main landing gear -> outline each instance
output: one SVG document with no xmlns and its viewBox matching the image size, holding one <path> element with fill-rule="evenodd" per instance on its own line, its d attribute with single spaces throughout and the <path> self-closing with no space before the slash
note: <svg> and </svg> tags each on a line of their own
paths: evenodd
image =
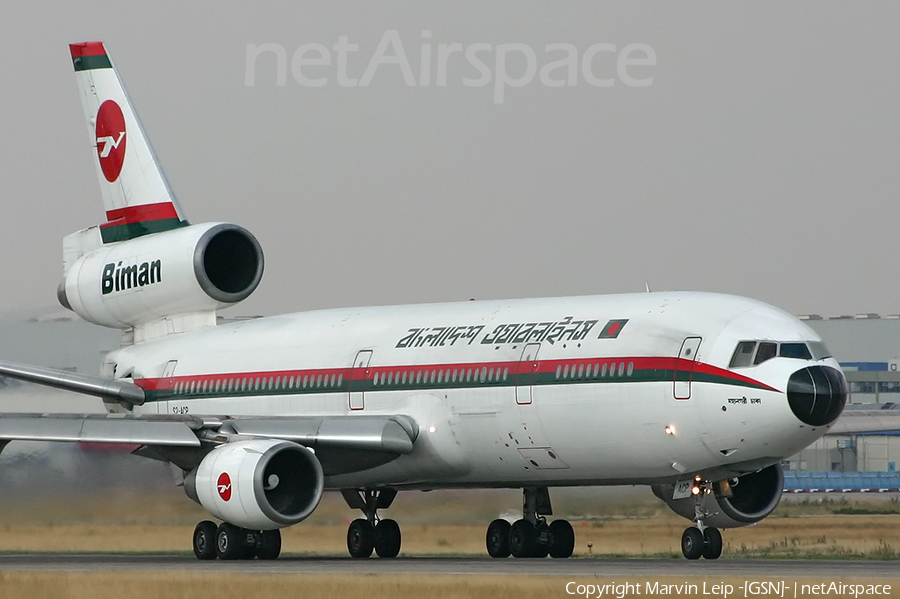
<svg viewBox="0 0 900 599">
<path fill-rule="evenodd" d="M 341 491 L 343 496 L 349 507 L 361 510 L 366 517 L 356 519 L 350 524 L 347 535 L 347 545 L 350 555 L 355 558 L 369 558 L 373 551 L 381 558 L 392 558 L 398 556 L 401 545 L 401 532 L 399 526 L 395 520 L 378 518 L 376 510 L 389 508 L 397 493 L 396 489 L 345 489 Z"/>
<path fill-rule="evenodd" d="M 511 555 L 518 558 L 539 557 L 568 558 L 573 554 L 575 539 L 574 532 L 570 523 L 565 520 L 556 520 L 548 525 L 545 516 L 553 514 L 547 487 L 523 488 L 523 518 L 510 525 L 506 520 L 500 519 L 494 520 L 487 529 L 486 544 L 489 555 L 495 558 L 504 558 Z"/>
<path fill-rule="evenodd" d="M 704 518 L 709 515 L 703 510 L 702 505 L 704 496 L 713 492 L 711 481 L 696 480 L 691 490 L 694 504 L 694 519 L 695 525 L 686 529 L 682 534 L 681 546 L 684 557 L 690 560 L 696 560 L 701 557 L 711 560 L 718 559 L 722 553 L 723 543 L 721 532 L 716 527 L 708 527 L 704 525 Z M 730 492 L 730 489 L 724 489 L 723 492 Z"/>
<path fill-rule="evenodd" d="M 281 549 L 281 535 L 279 530 L 256 531 L 246 529 L 227 523 L 217 525 L 210 521 L 202 521 L 196 526 L 193 536 L 193 548 L 195 556 L 201 560 L 212 560 L 218 558 L 224 560 L 251 559 L 256 558 L 263 560 L 274 560 L 279 556 Z"/>
</svg>

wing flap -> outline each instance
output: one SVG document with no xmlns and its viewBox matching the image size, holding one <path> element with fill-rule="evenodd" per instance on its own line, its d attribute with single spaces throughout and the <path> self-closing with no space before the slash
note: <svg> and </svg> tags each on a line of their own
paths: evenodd
<svg viewBox="0 0 900 599">
<path fill-rule="evenodd" d="M 37 441 L 88 442 L 199 447 L 201 443 L 188 422 L 175 420 L 154 420 L 135 418 L 112 417 L 101 415 L 38 415 L 17 414 L 0 416 L 0 441 L 25 440 Z"/>
<path fill-rule="evenodd" d="M 347 415 L 333 417 L 265 419 L 255 418 L 229 420 L 228 424 L 239 434 L 246 435 L 279 438 L 293 441 L 312 448 L 327 448 L 378 451 L 401 454 L 410 454 L 419 429 L 411 418 L 404 416 L 363 416 Z"/>
</svg>

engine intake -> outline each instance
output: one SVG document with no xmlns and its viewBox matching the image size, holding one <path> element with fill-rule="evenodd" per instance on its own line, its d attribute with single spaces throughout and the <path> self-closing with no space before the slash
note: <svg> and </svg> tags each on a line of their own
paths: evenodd
<svg viewBox="0 0 900 599">
<path fill-rule="evenodd" d="M 257 287 L 262 277 L 264 261 L 261 247 L 255 238 L 243 228 L 229 224 L 220 224 L 206 231 L 199 240 L 194 252 L 194 270 L 201 288 L 212 298 L 221 302 L 235 303 L 247 298 Z"/>
<path fill-rule="evenodd" d="M 777 506 L 782 496 L 784 482 L 783 471 L 780 464 L 775 464 L 759 471 L 715 485 L 716 492 L 704 495 L 702 499 L 701 508 L 710 515 L 703 520 L 706 525 L 722 528 L 733 528 L 755 523 L 768 516 Z M 676 500 L 672 499 L 675 485 L 666 484 L 651 486 L 655 495 L 664 502 L 676 513 L 690 520 L 694 519 L 694 498 L 690 497 Z"/>
<path fill-rule="evenodd" d="M 312 514 L 321 499 L 324 486 L 323 472 L 318 460 L 310 450 L 296 443 L 272 439 L 257 439 L 226 444 L 212 450 L 185 479 L 185 492 L 190 498 L 199 503 L 213 515 L 227 522 L 252 530 L 267 530 L 286 527 L 300 522 Z"/>
</svg>

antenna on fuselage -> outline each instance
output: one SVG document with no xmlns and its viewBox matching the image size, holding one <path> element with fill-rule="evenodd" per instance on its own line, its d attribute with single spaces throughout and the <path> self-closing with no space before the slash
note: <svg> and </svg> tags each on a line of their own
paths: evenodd
<svg viewBox="0 0 900 599">
<path fill-rule="evenodd" d="M 651 293 L 651 288 L 650 290 L 649 282 L 647 281 L 645 281 L 645 285 L 646 291 L 647 293 Z"/>
</svg>

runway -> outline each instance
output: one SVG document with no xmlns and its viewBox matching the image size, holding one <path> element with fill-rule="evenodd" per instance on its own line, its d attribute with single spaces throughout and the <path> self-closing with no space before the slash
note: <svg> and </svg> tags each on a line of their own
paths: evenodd
<svg viewBox="0 0 900 599">
<path fill-rule="evenodd" d="M 477 558 L 421 557 L 358 560 L 347 557 L 283 557 L 274 561 L 200 561 L 191 556 L 129 555 L 101 554 L 0 554 L 0 571 L 46 571 L 69 572 L 118 571 L 178 571 L 218 573 L 227 572 L 254 574 L 281 573 L 290 574 L 393 574 L 460 575 L 525 575 L 583 577 L 589 576 L 647 578 L 694 576 L 737 576 L 754 579 L 820 578 L 827 580 L 854 578 L 871 579 L 900 579 L 900 569 L 895 561 L 811 560 L 756 560 L 722 559 L 715 561 L 698 560 L 693 562 L 681 559 L 576 559 L 560 560 L 546 559 L 530 560 Z"/>
</svg>

